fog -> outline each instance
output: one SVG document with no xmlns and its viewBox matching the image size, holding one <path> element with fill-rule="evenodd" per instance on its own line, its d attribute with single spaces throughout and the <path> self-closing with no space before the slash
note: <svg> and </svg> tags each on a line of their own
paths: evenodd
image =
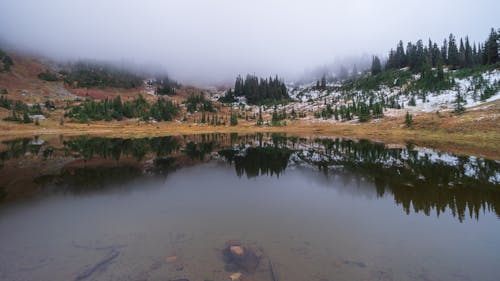
<svg viewBox="0 0 500 281">
<path fill-rule="evenodd" d="M 461 0 L 390 0 L 376 1 L 360 0 L 348 1 L 306 0 L 302 1 L 284 0 L 207 0 L 151 1 L 127 0 L 1 0 L 0 5 L 0 40 L 10 46 L 24 50 L 36 52 L 58 60 L 92 59 L 121 62 L 164 69 L 174 78 L 186 83 L 210 84 L 231 81 L 238 74 L 253 73 L 266 76 L 276 74 L 287 79 L 294 79 L 318 67 L 334 64 L 347 58 L 368 58 L 373 54 L 384 56 L 401 40 L 405 41 L 430 38 L 439 42 L 451 32 L 458 36 L 469 35 L 472 41 L 484 41 L 491 27 L 499 28 L 500 1 L 494 0 L 465 1 Z"/>
</svg>

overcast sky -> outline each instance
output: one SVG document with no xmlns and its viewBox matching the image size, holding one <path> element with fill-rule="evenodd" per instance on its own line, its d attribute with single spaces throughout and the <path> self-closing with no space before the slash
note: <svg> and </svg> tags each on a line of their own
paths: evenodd
<svg viewBox="0 0 500 281">
<path fill-rule="evenodd" d="M 284 77 L 292 77 L 314 67 L 330 63 L 338 58 L 368 54 L 385 55 L 399 40 L 434 39 L 440 42 L 451 32 L 459 36 L 469 35 L 473 41 L 485 41 L 491 27 L 500 28 L 500 0 L 382 0 L 378 1 L 358 0 L 343 1 L 337 0 L 177 0 L 0 0 L 0 40 L 21 48 L 32 50 L 51 57 L 62 59 L 91 59 L 121 61 L 160 66 L 167 70 L 173 77 L 185 82 L 194 81 L 205 83 L 231 79 L 239 73 L 255 73 L 261 75 L 279 74 Z"/>
</svg>

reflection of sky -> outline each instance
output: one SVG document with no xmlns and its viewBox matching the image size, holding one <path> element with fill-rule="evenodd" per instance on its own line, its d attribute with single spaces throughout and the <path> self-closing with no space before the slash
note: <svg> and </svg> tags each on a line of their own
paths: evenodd
<svg viewBox="0 0 500 281">
<path fill-rule="evenodd" d="M 234 167 L 212 162 L 178 170 L 165 178 L 138 179 L 107 191 L 80 195 L 57 195 L 41 200 L 20 202 L 0 210 L 0 268 L 7 280 L 70 280 L 85 264 L 92 264 L 102 258 L 103 252 L 75 248 L 74 244 L 95 246 L 123 245 L 118 260 L 98 277 L 104 279 L 130 277 L 137 269 L 148 268 L 151 258 L 163 260 L 173 248 L 185 261 L 185 274 L 222 267 L 214 249 L 223 247 L 225 240 L 255 241 L 280 266 L 282 277 L 288 280 L 310 280 L 312 275 L 321 272 L 331 277 L 340 274 L 357 277 L 347 266 L 324 272 L 335 262 L 360 261 L 367 265 L 366 271 L 390 270 L 396 280 L 407 280 L 409 275 L 425 272 L 438 280 L 454 280 L 453 274 L 465 274 L 475 280 L 494 280 L 498 273 L 500 225 L 497 216 L 487 211 L 478 221 L 470 219 L 461 223 L 448 211 L 438 216 L 427 216 L 421 213 L 406 215 L 390 196 L 374 199 L 372 183 L 356 180 L 348 173 L 326 177 L 318 172 L 302 168 L 290 169 L 278 177 L 264 176 L 249 178 L 235 176 Z M 171 276 L 161 268 L 163 276 Z"/>
</svg>

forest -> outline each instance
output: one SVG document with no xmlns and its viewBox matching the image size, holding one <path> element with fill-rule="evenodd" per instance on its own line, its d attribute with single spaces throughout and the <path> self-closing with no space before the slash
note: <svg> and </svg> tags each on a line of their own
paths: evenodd
<svg viewBox="0 0 500 281">
<path fill-rule="evenodd" d="M 139 97 L 131 101 L 122 102 L 121 97 L 117 96 L 112 100 L 95 101 L 91 99 L 87 99 L 79 105 L 71 107 L 65 116 L 80 122 L 97 121 L 102 121 L 121 120 L 124 118 L 139 118 L 146 121 L 152 119 L 159 121 L 171 121 L 180 111 L 180 107 L 172 102 L 161 98 L 153 103 L 148 103 L 144 97 L 139 94 Z"/>
<path fill-rule="evenodd" d="M 264 79 L 253 75 L 247 75 L 245 79 L 239 76 L 236 79 L 234 87 L 234 92 L 230 89 L 228 92 L 230 97 L 232 96 L 245 97 L 248 103 L 257 105 L 278 103 L 290 99 L 287 88 L 284 82 L 277 77 L 273 78 L 272 77 Z"/>
<path fill-rule="evenodd" d="M 143 84 L 143 79 L 138 75 L 126 70 L 109 65 L 100 64 L 88 62 L 79 62 L 64 70 L 58 72 L 62 75 L 65 82 L 72 87 L 79 88 L 97 87 L 102 88 L 109 87 L 129 89 L 138 87 Z"/>
<path fill-rule="evenodd" d="M 383 70 L 399 69 L 407 67 L 414 73 L 422 73 L 424 80 L 430 74 L 432 68 L 437 68 L 437 79 L 440 80 L 444 79 L 443 70 L 443 65 L 452 70 L 475 67 L 483 65 L 491 65 L 500 62 L 498 51 L 499 49 L 500 33 L 491 28 L 490 33 L 485 42 L 481 43 L 470 42 L 468 36 L 458 39 L 452 34 L 442 42 L 441 46 L 429 39 L 427 45 L 420 39 L 416 43 L 408 42 L 406 48 L 400 40 L 395 49 L 391 49 L 384 67 L 382 67 L 381 60 L 376 56 L 373 57 L 371 71 L 372 75 L 379 75 Z"/>
</svg>

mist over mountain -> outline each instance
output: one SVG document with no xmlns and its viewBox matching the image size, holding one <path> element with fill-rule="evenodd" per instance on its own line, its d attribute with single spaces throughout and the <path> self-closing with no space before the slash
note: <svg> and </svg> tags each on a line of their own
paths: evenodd
<svg viewBox="0 0 500 281">
<path fill-rule="evenodd" d="M 65 1 L 5 0 L 0 2 L 0 42 L 10 48 L 34 52 L 59 61 L 96 60 L 120 64 L 151 72 L 163 71 L 182 82 L 207 85 L 233 81 L 238 74 L 251 73 L 262 76 L 278 75 L 291 81 L 317 75 L 319 69 L 338 71 L 342 65 L 350 71 L 355 63 L 360 70 L 364 66 L 361 58 L 368 58 L 368 65 L 372 54 L 386 56 L 389 49 L 400 40 L 404 42 L 430 38 L 436 40 L 447 37 L 451 31 L 458 36 L 469 35 L 472 40 L 483 41 L 485 29 L 499 25 L 496 12 L 500 9 L 500 2 L 491 0 L 469 1 L 398 1 L 394 0 L 376 1 L 265 1 L 261 0 L 247 1 L 220 0 L 216 1 L 159 1 L 113 0 L 107 1 L 87 0 Z M 350 64 L 345 58 L 354 58 Z M 475 20 L 465 20 L 473 16 Z"/>
</svg>

